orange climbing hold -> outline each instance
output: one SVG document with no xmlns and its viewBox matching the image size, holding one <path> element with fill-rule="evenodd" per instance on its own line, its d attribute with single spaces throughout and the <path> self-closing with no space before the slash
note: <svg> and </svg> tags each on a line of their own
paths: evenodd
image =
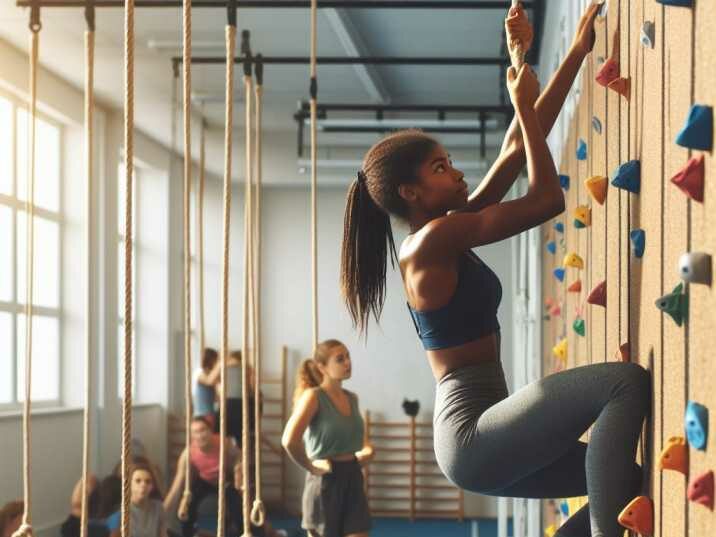
<svg viewBox="0 0 716 537">
<path fill-rule="evenodd" d="M 659 462 L 659 468 L 662 470 L 671 470 L 679 472 L 688 476 L 689 456 L 688 446 L 684 437 L 677 436 L 669 438 L 665 447 L 660 455 Z"/>
<path fill-rule="evenodd" d="M 631 87 L 630 78 L 622 78 L 620 77 L 608 84 L 608 89 L 615 91 L 624 97 L 625 97 L 628 102 L 630 99 L 630 91 Z"/>
<path fill-rule="evenodd" d="M 653 503 L 650 498 L 643 496 L 638 496 L 628 504 L 618 516 L 618 520 L 620 524 L 628 529 L 643 535 L 649 536 L 653 535 Z"/>
<path fill-rule="evenodd" d="M 604 176 L 594 176 L 585 180 L 585 186 L 591 195 L 600 205 L 604 205 L 607 197 L 608 185 L 608 178 Z"/>
<path fill-rule="evenodd" d="M 568 288 L 568 292 L 577 293 L 581 292 L 582 288 L 582 284 L 581 280 L 577 280 L 571 284 Z"/>
<path fill-rule="evenodd" d="M 590 293 L 586 301 L 590 304 L 606 307 L 607 303 L 607 289 L 606 280 L 597 285 Z"/>
<path fill-rule="evenodd" d="M 694 478 L 689 485 L 687 491 L 687 496 L 690 501 L 703 505 L 713 510 L 714 496 L 714 476 L 713 471 L 708 471 Z"/>
</svg>

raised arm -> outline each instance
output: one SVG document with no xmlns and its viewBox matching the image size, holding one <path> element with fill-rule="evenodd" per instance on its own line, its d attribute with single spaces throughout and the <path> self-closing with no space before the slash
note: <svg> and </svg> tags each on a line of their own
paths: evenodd
<svg viewBox="0 0 716 537">
<path fill-rule="evenodd" d="M 593 48 L 595 36 L 594 23 L 599 10 L 599 4 L 593 4 L 587 10 L 580 21 L 573 43 L 563 61 L 538 99 L 534 107 L 539 124 L 545 137 L 550 133 L 562 108 L 586 55 L 590 53 Z M 471 195 L 468 204 L 468 210 L 477 211 L 501 201 L 508 192 L 526 163 L 526 149 L 519 119 L 516 114 L 506 133 L 500 153 L 483 180 Z"/>
</svg>

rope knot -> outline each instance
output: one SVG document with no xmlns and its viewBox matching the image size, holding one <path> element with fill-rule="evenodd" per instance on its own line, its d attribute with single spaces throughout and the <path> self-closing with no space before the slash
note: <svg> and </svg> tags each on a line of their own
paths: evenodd
<svg viewBox="0 0 716 537">
<path fill-rule="evenodd" d="M 264 525 L 265 519 L 265 508 L 262 500 L 255 499 L 253 505 L 250 518 L 253 525 L 260 527 Z"/>
<path fill-rule="evenodd" d="M 189 519 L 189 508 L 191 503 L 192 495 L 190 491 L 185 490 L 182 496 L 177 513 L 177 517 L 178 517 L 180 521 L 185 522 Z"/>
<path fill-rule="evenodd" d="M 18 529 L 12 534 L 12 537 L 33 537 L 33 530 L 31 524 L 27 523 L 22 523 Z"/>
</svg>

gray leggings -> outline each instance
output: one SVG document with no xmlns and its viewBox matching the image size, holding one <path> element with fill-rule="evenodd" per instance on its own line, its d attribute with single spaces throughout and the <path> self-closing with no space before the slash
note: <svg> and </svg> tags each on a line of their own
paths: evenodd
<svg viewBox="0 0 716 537">
<path fill-rule="evenodd" d="M 500 360 L 457 369 L 447 375 L 437 384 L 434 419 L 434 448 L 438 464 L 445 475 L 460 488 L 492 496 L 531 498 L 562 498 L 588 495 L 590 502 L 570 518 L 557 533 L 558 537 L 622 537 L 624 529 L 617 522 L 618 514 L 641 488 L 641 467 L 634 462 L 643 420 L 651 406 L 651 381 L 649 372 L 637 364 L 616 362 L 602 363 L 570 369 L 550 375 L 524 387 L 509 396 Z M 578 440 L 594 424 L 588 445 Z"/>
</svg>

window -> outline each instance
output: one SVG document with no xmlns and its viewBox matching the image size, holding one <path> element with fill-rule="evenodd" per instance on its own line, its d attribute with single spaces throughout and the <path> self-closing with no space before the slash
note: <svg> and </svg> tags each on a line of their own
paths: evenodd
<svg viewBox="0 0 716 537">
<path fill-rule="evenodd" d="M 28 180 L 29 136 L 29 116 L 24 104 L 0 94 L 0 407 L 17 407 L 24 399 L 26 264 L 26 200 Z M 44 117 L 37 117 L 36 128 L 34 224 L 33 365 L 32 401 L 49 404 L 60 403 L 61 326 L 61 238 L 62 226 L 60 189 L 61 169 L 61 127 Z"/>
</svg>

